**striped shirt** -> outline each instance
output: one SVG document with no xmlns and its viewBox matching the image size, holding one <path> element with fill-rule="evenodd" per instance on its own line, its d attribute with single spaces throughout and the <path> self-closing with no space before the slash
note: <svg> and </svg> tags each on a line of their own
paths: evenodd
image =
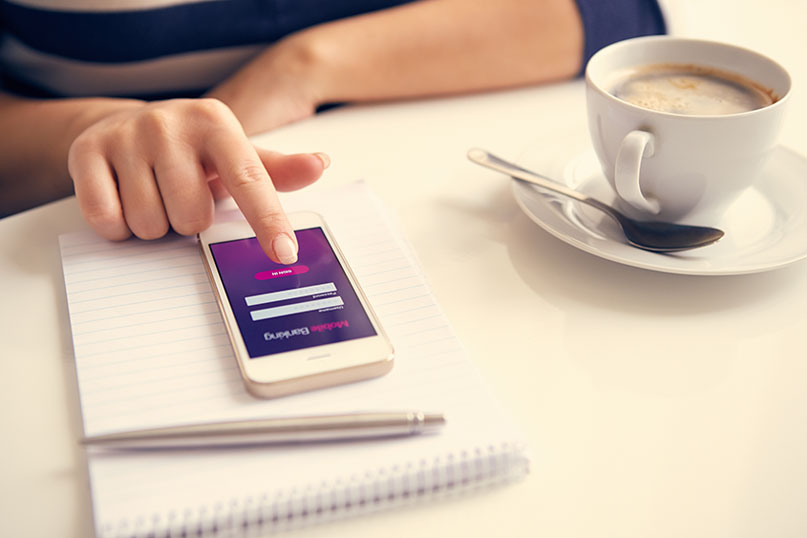
<svg viewBox="0 0 807 538">
<path fill-rule="evenodd" d="M 196 95 L 222 81 L 273 42 L 300 29 L 325 22 L 402 4 L 408 0 L 352 0 L 348 1 L 290 0 L 0 0 L 0 67 L 6 87 L 22 92 L 59 96 L 151 96 Z"/>
<path fill-rule="evenodd" d="M 301 29 L 325 22 L 402 4 L 407 0 L 0 0 L 0 79 L 5 88 L 22 94 L 46 96 L 107 96 L 158 97 L 198 95 L 225 79 L 270 44 Z M 664 32 L 664 22 L 655 0 L 577 0 L 584 28 L 586 59 L 601 46 L 626 37 Z"/>
</svg>

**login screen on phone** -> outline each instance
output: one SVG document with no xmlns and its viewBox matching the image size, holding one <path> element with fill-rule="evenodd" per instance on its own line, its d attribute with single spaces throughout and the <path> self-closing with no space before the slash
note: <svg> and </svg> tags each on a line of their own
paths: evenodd
<svg viewBox="0 0 807 538">
<path fill-rule="evenodd" d="M 322 229 L 316 227 L 295 231 L 299 247 L 298 260 L 294 265 L 283 265 L 275 263 L 266 257 L 255 237 L 210 244 L 211 252 L 248 353 L 251 358 L 377 335 L 376 332 Z"/>
</svg>

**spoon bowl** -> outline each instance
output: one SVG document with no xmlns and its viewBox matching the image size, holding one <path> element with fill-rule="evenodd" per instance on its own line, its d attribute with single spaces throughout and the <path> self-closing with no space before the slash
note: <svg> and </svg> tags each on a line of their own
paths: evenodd
<svg viewBox="0 0 807 538">
<path fill-rule="evenodd" d="M 537 185 L 543 188 L 571 198 L 600 210 L 615 220 L 621 227 L 628 243 L 638 248 L 659 253 L 668 253 L 689 250 L 706 246 L 714 243 L 724 236 L 724 231 L 715 228 L 656 221 L 642 221 L 630 218 L 609 205 L 569 188 L 562 184 L 500 158 L 482 149 L 475 148 L 468 151 L 468 159 L 475 163 L 508 175 L 517 180 Z"/>
</svg>

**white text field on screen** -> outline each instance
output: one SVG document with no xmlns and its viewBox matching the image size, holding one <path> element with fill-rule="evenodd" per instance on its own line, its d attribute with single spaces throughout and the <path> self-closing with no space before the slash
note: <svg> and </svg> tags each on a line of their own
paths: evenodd
<svg viewBox="0 0 807 538">
<path fill-rule="evenodd" d="M 291 289 L 245 297 L 246 304 L 249 306 L 264 304 L 295 298 L 336 291 L 335 284 L 332 282 L 299 288 Z"/>
<path fill-rule="evenodd" d="M 249 313 L 253 321 L 257 321 L 299 313 L 319 310 L 332 307 L 341 306 L 344 304 L 342 298 L 337 296 L 328 298 L 291 304 L 282 306 L 256 310 Z"/>
</svg>

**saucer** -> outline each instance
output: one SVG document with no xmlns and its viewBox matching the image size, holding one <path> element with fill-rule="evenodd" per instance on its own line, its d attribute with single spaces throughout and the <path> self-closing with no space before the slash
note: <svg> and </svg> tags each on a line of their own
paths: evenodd
<svg viewBox="0 0 807 538">
<path fill-rule="evenodd" d="M 731 275 L 763 272 L 783 267 L 807 257 L 807 158 L 779 145 L 773 152 L 759 180 L 739 197 L 715 226 L 725 231 L 725 236 L 715 244 L 697 249 L 669 254 L 654 253 L 629 246 L 616 222 L 601 212 L 584 204 L 514 179 L 512 187 L 516 201 L 529 218 L 552 235 L 581 250 L 618 263 L 659 272 L 692 275 Z M 554 149 L 519 160 L 519 164 L 553 178 L 576 190 L 609 204 L 614 204 L 615 194 L 605 178 L 592 149 L 558 151 Z"/>
</svg>

